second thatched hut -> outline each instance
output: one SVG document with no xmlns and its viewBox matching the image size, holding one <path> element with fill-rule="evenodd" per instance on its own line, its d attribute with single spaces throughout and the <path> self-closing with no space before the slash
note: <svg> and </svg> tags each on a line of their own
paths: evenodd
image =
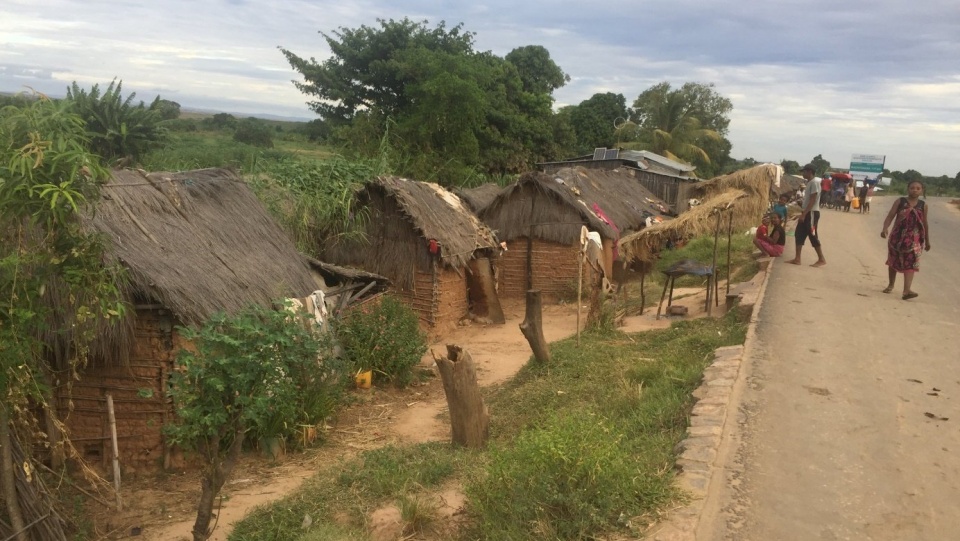
<svg viewBox="0 0 960 541">
<path fill-rule="evenodd" d="M 499 247 L 490 229 L 478 220 L 453 193 L 436 184 L 394 177 L 381 177 L 367 183 L 356 195 L 354 205 L 362 234 L 328 240 L 323 247 L 324 260 L 357 267 L 382 275 L 390 279 L 397 295 L 416 311 L 424 327 L 438 335 L 453 327 L 471 312 L 480 316 L 492 315 L 495 321 L 502 316 L 493 283 L 491 259 L 496 257 Z"/>
<path fill-rule="evenodd" d="M 548 298 L 563 298 L 577 291 L 581 228 L 585 227 L 601 236 L 603 249 L 602 267 L 607 278 L 613 276 L 617 242 L 620 237 L 661 219 L 666 207 L 638 182 L 635 171 L 624 169 L 611 171 L 577 167 L 560 169 L 550 174 L 535 172 L 525 174 L 515 183 L 501 191 L 492 202 L 478 212 L 478 216 L 495 231 L 499 239 L 507 243 L 508 250 L 501 255 L 499 263 L 499 291 L 503 297 L 521 298 L 527 289 L 538 289 Z"/>
</svg>

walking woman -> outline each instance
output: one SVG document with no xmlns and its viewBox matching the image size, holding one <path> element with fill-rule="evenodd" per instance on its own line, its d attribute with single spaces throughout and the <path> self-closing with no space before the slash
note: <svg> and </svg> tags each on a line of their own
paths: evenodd
<svg viewBox="0 0 960 541">
<path fill-rule="evenodd" d="M 888 241 L 888 255 L 887 259 L 889 282 L 888 287 L 882 291 L 889 294 L 894 288 L 897 272 L 904 273 L 904 282 L 902 300 L 908 300 L 918 296 L 911 288 L 914 275 L 919 269 L 919 259 L 923 250 L 929 251 L 931 247 L 928 223 L 928 206 L 920 198 L 925 188 L 920 181 L 911 181 L 908 186 L 908 197 L 897 198 L 884 221 L 881 238 L 887 238 L 887 230 L 893 222 Z"/>
</svg>

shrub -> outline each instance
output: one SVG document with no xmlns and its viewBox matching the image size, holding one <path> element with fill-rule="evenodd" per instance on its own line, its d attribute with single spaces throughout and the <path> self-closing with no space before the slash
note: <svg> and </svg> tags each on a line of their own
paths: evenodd
<svg viewBox="0 0 960 541">
<path fill-rule="evenodd" d="M 418 319 L 414 311 L 393 296 L 385 296 L 379 302 L 362 306 L 347 313 L 337 325 L 337 335 L 343 348 L 355 369 L 372 370 L 379 376 L 401 387 L 408 385 L 414 379 L 414 368 L 420 361 L 427 348 L 425 335 L 419 327 Z"/>
<path fill-rule="evenodd" d="M 235 141 L 244 143 L 263 148 L 273 148 L 273 131 L 265 123 L 252 118 L 239 121 L 233 137 Z"/>
<path fill-rule="evenodd" d="M 148 106 L 142 101 L 134 105 L 135 93 L 131 93 L 125 100 L 122 96 L 122 82 L 112 81 L 102 94 L 99 85 L 95 84 L 89 92 L 79 87 L 75 81 L 68 89 L 66 101 L 71 104 L 72 111 L 83 118 L 90 141 L 89 147 L 107 161 L 128 156 L 138 161 L 148 150 L 159 146 L 167 137 L 166 129 L 159 124 L 162 120 L 161 101 L 159 96 Z"/>
<path fill-rule="evenodd" d="M 466 488 L 471 512 L 477 519 L 478 537 L 482 539 L 580 539 L 616 528 L 621 516 L 631 516 L 645 495 L 644 476 L 619 434 L 600 417 L 587 410 L 575 410 L 552 415 L 541 428 L 521 433 L 512 447 L 492 448 L 489 465 L 480 475 L 468 481 Z"/>
</svg>

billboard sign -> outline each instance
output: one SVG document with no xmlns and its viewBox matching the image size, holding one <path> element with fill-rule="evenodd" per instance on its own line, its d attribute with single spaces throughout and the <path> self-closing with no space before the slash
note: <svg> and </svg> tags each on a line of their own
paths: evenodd
<svg viewBox="0 0 960 541">
<path fill-rule="evenodd" d="M 885 155 L 853 154 L 851 159 L 850 170 L 850 174 L 855 180 L 874 179 L 881 178 L 883 172 L 885 161 Z M 890 179 L 881 179 L 880 184 L 889 185 Z"/>
</svg>

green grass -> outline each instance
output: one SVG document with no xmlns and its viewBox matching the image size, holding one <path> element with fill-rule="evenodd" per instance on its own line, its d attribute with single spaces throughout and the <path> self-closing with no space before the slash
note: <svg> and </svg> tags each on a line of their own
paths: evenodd
<svg viewBox="0 0 960 541">
<path fill-rule="evenodd" d="M 486 400 L 492 413 L 490 447 L 485 451 L 458 450 L 446 444 L 391 446 L 372 451 L 318 473 L 295 494 L 256 511 L 239 523 L 229 538 L 234 541 L 288 539 L 363 539 L 369 512 L 389 503 L 401 508 L 406 532 L 429 528 L 435 517 L 430 492 L 450 480 L 463 484 L 467 496 L 468 528 L 462 534 L 462 539 L 586 539 L 612 532 L 640 528 L 649 517 L 682 497 L 672 485 L 675 445 L 683 438 L 692 401 L 691 392 L 697 387 L 714 348 L 744 342 L 745 326 L 733 312 L 721 318 L 682 321 L 665 330 L 631 334 L 612 331 L 583 333 L 579 348 L 573 338 L 551 344 L 551 365 L 527 364 L 511 382 L 487 393 Z M 305 531 L 300 526 L 308 513 L 314 523 Z"/>
</svg>

